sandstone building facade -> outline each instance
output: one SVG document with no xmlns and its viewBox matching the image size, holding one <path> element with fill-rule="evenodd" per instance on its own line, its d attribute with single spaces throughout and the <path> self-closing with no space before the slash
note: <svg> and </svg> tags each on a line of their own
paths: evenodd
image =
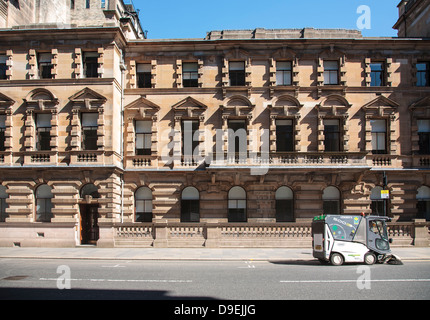
<svg viewBox="0 0 430 320">
<path fill-rule="evenodd" d="M 358 30 L 270 29 L 210 31 L 203 39 L 148 40 L 142 29 L 131 1 L 118 0 L 14 1 L 0 0 L 0 115 L 0 246 L 74 246 L 84 244 L 103 246 L 294 246 L 310 244 L 310 220 L 318 214 L 379 214 L 393 217 L 390 233 L 401 244 L 428 245 L 428 223 L 430 216 L 430 41 L 423 38 L 364 38 Z M 63 12 L 55 22 L 42 9 L 53 6 Z"/>
</svg>

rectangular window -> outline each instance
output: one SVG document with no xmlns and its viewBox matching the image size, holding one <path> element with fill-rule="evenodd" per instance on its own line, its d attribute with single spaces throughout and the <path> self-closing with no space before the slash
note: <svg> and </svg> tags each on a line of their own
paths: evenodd
<svg viewBox="0 0 430 320">
<path fill-rule="evenodd" d="M 101 8 L 106 8 L 106 0 L 101 0 Z"/>
<path fill-rule="evenodd" d="M 199 121 L 197 120 L 183 120 L 181 126 L 182 138 L 181 136 L 182 142 L 182 154 L 183 156 L 192 157 L 199 144 L 198 138 L 196 133 L 199 129 Z"/>
<path fill-rule="evenodd" d="M 421 120 L 417 120 L 418 129 L 419 141 L 419 154 L 424 155 L 429 155 L 430 153 L 430 119 L 419 119 Z"/>
<path fill-rule="evenodd" d="M 181 203 L 181 222 L 198 222 L 200 221 L 200 217 L 199 210 L 200 204 L 199 200 L 182 200 Z"/>
<path fill-rule="evenodd" d="M 6 80 L 7 78 L 6 72 L 7 70 L 7 64 L 6 66 L 7 56 L 5 55 L 0 55 L 0 80 Z"/>
<path fill-rule="evenodd" d="M 228 222 L 245 222 L 247 221 L 246 208 L 246 200 L 229 200 L 228 203 Z"/>
<path fill-rule="evenodd" d="M 430 62 L 420 62 L 416 64 L 417 74 L 417 86 L 421 87 L 430 86 Z"/>
<path fill-rule="evenodd" d="M 338 200 L 324 200 L 323 203 L 323 211 L 325 215 L 339 215 L 340 213 L 340 201 Z"/>
<path fill-rule="evenodd" d="M 384 63 L 380 62 L 375 62 L 377 63 L 372 63 L 370 64 L 371 72 L 371 86 L 382 86 L 386 85 L 384 83 L 385 72 Z"/>
<path fill-rule="evenodd" d="M 51 130 L 51 124 L 52 114 L 36 114 L 36 127 L 37 137 L 36 146 L 36 150 L 40 151 L 44 151 L 51 150 L 51 144 L 50 146 L 51 138 L 50 132 Z"/>
<path fill-rule="evenodd" d="M 294 151 L 294 145 L 293 124 L 293 120 L 289 119 L 284 119 L 286 120 L 276 120 L 276 151 L 279 152 L 290 152 Z"/>
<path fill-rule="evenodd" d="M 232 153 L 237 155 L 241 154 L 242 156 L 246 156 L 247 152 L 247 139 L 246 124 L 246 120 L 229 120 L 228 123 L 228 153 L 232 154 Z"/>
<path fill-rule="evenodd" d="M 230 86 L 244 86 L 245 84 L 245 63 L 242 61 L 238 62 L 230 62 L 229 65 L 229 70 Z"/>
<path fill-rule="evenodd" d="M 70 0 L 70 7 L 71 9 L 75 9 L 75 0 Z"/>
<path fill-rule="evenodd" d="M 90 7 L 90 0 L 86 0 L 86 5 L 85 6 L 88 10 Z"/>
<path fill-rule="evenodd" d="M 98 76 L 98 58 L 99 54 L 96 52 L 84 52 L 84 73 L 86 78 L 97 78 Z"/>
<path fill-rule="evenodd" d="M 82 113 L 81 122 L 82 120 L 82 149 L 85 150 L 97 150 L 97 132 L 98 126 L 97 122 L 98 118 L 98 113 Z"/>
<path fill-rule="evenodd" d="M 338 119 L 326 119 L 323 121 L 324 127 L 324 141 L 325 151 L 334 152 L 340 151 L 340 124 Z"/>
<path fill-rule="evenodd" d="M 40 53 L 39 52 L 38 57 L 39 79 L 51 79 L 52 77 L 52 68 L 53 66 L 51 61 L 52 57 L 52 53 Z"/>
<path fill-rule="evenodd" d="M 136 200 L 136 222 L 152 222 L 152 200 Z"/>
<path fill-rule="evenodd" d="M 6 202 L 6 198 L 1 197 L 0 200 L 0 222 L 5 222 L 7 217 L 8 217 L 8 214 L 6 212 L 7 207 L 8 209 L 8 204 Z"/>
<path fill-rule="evenodd" d="M 52 217 L 52 202 L 50 198 L 40 198 L 36 199 L 36 221 L 39 222 L 50 222 Z"/>
<path fill-rule="evenodd" d="M 276 64 L 276 85 L 284 86 L 293 84 L 292 83 L 292 63 L 289 61 L 277 61 Z"/>
<path fill-rule="evenodd" d="M 135 153 L 137 155 L 151 155 L 152 135 L 152 121 L 136 121 L 135 126 L 136 130 Z"/>
<path fill-rule="evenodd" d="M 426 219 L 426 221 L 430 221 L 430 200 L 428 199 L 421 199 L 417 201 L 417 207 L 418 211 L 417 218 L 424 219 Z M 1 198 L 0 201 L 2 200 Z"/>
<path fill-rule="evenodd" d="M 387 135 L 386 120 L 370 120 L 371 127 L 372 145 L 372 153 L 375 154 L 387 154 Z"/>
<path fill-rule="evenodd" d="M 337 61 L 324 61 L 324 85 L 337 85 L 339 84 L 338 80 L 339 70 L 339 65 Z"/>
<path fill-rule="evenodd" d="M 183 63 L 182 67 L 183 79 L 183 87 L 198 87 L 198 63 L 194 62 L 190 63 Z"/>
<path fill-rule="evenodd" d="M 152 76 L 151 75 L 151 64 L 147 63 L 140 63 L 142 64 L 137 64 L 136 69 L 137 80 L 138 84 L 138 88 L 150 88 L 152 87 L 151 80 Z"/>
<path fill-rule="evenodd" d="M 5 151 L 5 137 L 6 123 L 5 125 L 6 119 L 6 115 L 0 115 L 0 151 Z"/>
</svg>

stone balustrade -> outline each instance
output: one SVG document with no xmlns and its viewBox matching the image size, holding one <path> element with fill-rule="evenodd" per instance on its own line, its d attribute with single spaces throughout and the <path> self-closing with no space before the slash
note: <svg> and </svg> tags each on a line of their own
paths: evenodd
<svg viewBox="0 0 430 320">
<path fill-rule="evenodd" d="M 215 221 L 196 223 L 189 223 L 169 222 L 165 220 L 161 220 L 150 223 L 127 223 L 114 225 L 114 229 L 112 242 L 114 247 L 134 246 L 139 247 L 264 247 L 311 247 L 312 243 L 311 222 L 281 223 L 226 223 Z M 430 241 L 430 223 L 423 220 L 417 219 L 412 222 L 393 222 L 388 224 L 388 233 L 393 242 L 392 246 L 428 246 Z"/>
</svg>

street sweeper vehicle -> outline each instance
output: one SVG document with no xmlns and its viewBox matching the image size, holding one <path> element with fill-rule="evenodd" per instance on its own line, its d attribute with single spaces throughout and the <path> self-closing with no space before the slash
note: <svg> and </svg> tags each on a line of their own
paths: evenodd
<svg viewBox="0 0 430 320">
<path fill-rule="evenodd" d="M 331 215 L 315 216 L 312 223 L 313 256 L 318 259 L 321 263 L 330 263 L 337 266 L 347 262 L 364 263 L 370 265 L 376 263 L 380 263 L 401 264 L 401 260 L 391 252 L 390 247 L 391 239 L 388 239 L 387 224 L 391 219 L 384 216 L 377 216 Z"/>
</svg>

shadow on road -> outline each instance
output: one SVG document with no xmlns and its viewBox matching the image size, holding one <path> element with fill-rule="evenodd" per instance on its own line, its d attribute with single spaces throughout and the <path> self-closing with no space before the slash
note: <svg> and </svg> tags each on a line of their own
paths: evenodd
<svg viewBox="0 0 430 320">
<path fill-rule="evenodd" d="M 0 300 L 215 300 L 215 298 L 198 296 L 194 297 L 178 296 L 168 296 L 169 291 L 159 290 L 113 290 L 91 289 L 65 289 L 61 290 L 52 288 L 10 288 L 4 287 L 0 289 Z"/>
<path fill-rule="evenodd" d="M 317 260 L 269 260 L 269 263 L 283 265 L 297 265 L 316 266 L 321 266 L 321 263 Z"/>
</svg>

